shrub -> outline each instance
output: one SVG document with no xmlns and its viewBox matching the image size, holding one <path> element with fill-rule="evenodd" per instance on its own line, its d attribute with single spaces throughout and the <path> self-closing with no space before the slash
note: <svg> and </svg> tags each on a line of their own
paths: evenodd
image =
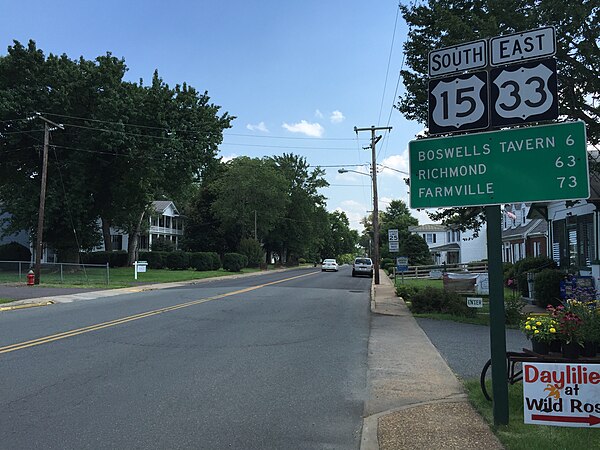
<svg viewBox="0 0 600 450">
<path fill-rule="evenodd" d="M 520 298 L 505 298 L 505 323 L 508 325 L 518 325 L 521 321 L 523 317 L 523 309 L 526 303 Z"/>
<path fill-rule="evenodd" d="M 454 292 L 449 292 L 442 289 L 430 287 L 426 287 L 412 295 L 411 306 L 411 310 L 416 313 L 442 313 L 467 317 L 473 317 L 476 313 L 474 309 L 468 307 L 463 297 Z"/>
<path fill-rule="evenodd" d="M 527 296 L 528 294 L 527 272 L 537 273 L 545 269 L 556 269 L 557 267 L 556 263 L 551 259 L 545 256 L 540 256 L 536 257 L 528 257 L 518 261 L 514 265 L 514 274 L 517 282 L 517 286 L 523 296 Z"/>
<path fill-rule="evenodd" d="M 0 245 L 0 261 L 23 261 L 27 262 L 31 261 L 32 254 L 28 248 L 16 242 L 11 242 L 7 244 Z"/>
<path fill-rule="evenodd" d="M 298 259 L 298 263 L 301 264 L 306 264 L 307 262 L 307 260 L 306 259 L 301 257 L 301 258 Z"/>
<path fill-rule="evenodd" d="M 139 261 L 148 261 L 148 267 L 152 269 L 161 269 L 165 268 L 167 252 L 154 251 L 150 252 L 139 252 Z"/>
<path fill-rule="evenodd" d="M 237 253 L 225 253 L 223 261 L 223 269 L 233 272 L 237 272 L 241 271 L 241 269 L 245 267 L 247 263 L 247 256 Z"/>
<path fill-rule="evenodd" d="M 560 295 L 560 283 L 565 277 L 564 273 L 558 270 L 550 269 L 545 269 L 535 275 L 534 282 L 534 297 L 537 305 L 545 308 L 548 305 L 557 306 L 561 304 Z"/>
<path fill-rule="evenodd" d="M 419 291 L 419 288 L 415 286 L 403 284 L 401 284 L 396 286 L 396 295 L 400 297 L 406 301 L 412 301 L 412 297 Z"/>
<path fill-rule="evenodd" d="M 215 252 L 209 252 L 211 256 L 212 260 L 212 270 L 219 270 L 222 266 L 221 259 L 217 253 Z"/>
<path fill-rule="evenodd" d="M 158 238 L 152 242 L 151 249 L 153 251 L 171 252 L 175 251 L 175 246 L 173 242 L 164 238 L 165 237 L 160 237 Z"/>
<path fill-rule="evenodd" d="M 127 267 L 128 253 L 125 251 L 113 251 L 109 252 L 105 251 L 100 251 L 98 252 L 92 252 L 84 253 L 80 255 L 80 261 L 84 264 L 100 264 L 104 265 L 109 262 L 110 267 Z"/>
<path fill-rule="evenodd" d="M 174 270 L 186 270 L 189 266 L 189 256 L 186 252 L 180 251 L 175 251 L 173 252 L 169 252 L 166 257 L 165 264 L 167 268 Z"/>
<path fill-rule="evenodd" d="M 239 253 L 246 256 L 248 260 L 248 267 L 258 267 L 263 258 L 264 253 L 261 244 L 257 240 L 251 239 L 241 239 L 239 247 Z"/>
<path fill-rule="evenodd" d="M 206 271 L 213 270 L 214 261 L 213 260 L 213 254 L 209 252 L 196 252 L 190 253 L 189 262 L 191 267 L 198 271 Z"/>
</svg>

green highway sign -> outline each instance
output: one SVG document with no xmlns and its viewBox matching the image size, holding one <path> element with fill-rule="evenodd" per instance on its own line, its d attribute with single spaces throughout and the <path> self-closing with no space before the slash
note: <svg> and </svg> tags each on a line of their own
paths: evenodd
<svg viewBox="0 0 600 450">
<path fill-rule="evenodd" d="M 410 208 L 427 208 L 494 205 L 507 203 L 583 199 L 589 197 L 589 181 L 585 124 L 580 121 L 497 131 L 477 133 L 448 137 L 413 140 L 409 144 L 410 184 Z"/>
</svg>

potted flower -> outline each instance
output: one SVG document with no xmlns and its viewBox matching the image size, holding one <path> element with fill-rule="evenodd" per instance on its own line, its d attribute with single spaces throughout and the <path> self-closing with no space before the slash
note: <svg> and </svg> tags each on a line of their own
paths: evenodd
<svg viewBox="0 0 600 450">
<path fill-rule="evenodd" d="M 582 318 L 581 330 L 583 342 L 582 356 L 591 357 L 596 356 L 598 345 L 600 342 L 600 307 L 597 300 L 595 300 L 581 304 L 579 316 Z"/>
<path fill-rule="evenodd" d="M 557 339 L 558 331 L 558 322 L 552 317 L 548 315 L 531 315 L 521 322 L 520 328 L 532 342 L 532 349 L 535 353 L 542 354 L 548 354 L 551 342 Z"/>
<path fill-rule="evenodd" d="M 555 308 L 551 306 L 547 307 L 550 316 L 554 318 L 558 324 L 558 334 L 562 343 L 562 347 L 563 357 L 571 359 L 577 358 L 581 352 L 583 341 L 582 319 L 578 313 L 582 302 L 575 300 L 567 300 L 564 305 L 560 305 Z"/>
</svg>

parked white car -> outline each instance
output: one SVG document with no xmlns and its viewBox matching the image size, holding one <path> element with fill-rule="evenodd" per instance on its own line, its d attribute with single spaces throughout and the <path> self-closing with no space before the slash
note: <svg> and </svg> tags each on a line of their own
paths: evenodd
<svg viewBox="0 0 600 450">
<path fill-rule="evenodd" d="M 322 271 L 335 271 L 337 272 L 339 268 L 336 260 L 334 259 L 324 259 L 321 268 Z"/>
</svg>

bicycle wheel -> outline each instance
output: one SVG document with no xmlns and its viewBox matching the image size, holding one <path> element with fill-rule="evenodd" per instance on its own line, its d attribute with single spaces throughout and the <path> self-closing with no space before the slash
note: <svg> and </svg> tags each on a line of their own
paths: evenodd
<svg viewBox="0 0 600 450">
<path fill-rule="evenodd" d="M 481 390 L 485 398 L 489 401 L 493 400 L 492 399 L 488 393 L 486 385 L 486 381 L 487 373 L 490 367 L 491 367 L 492 361 L 490 358 L 485 364 L 483 367 L 480 377 L 480 384 Z"/>
</svg>

